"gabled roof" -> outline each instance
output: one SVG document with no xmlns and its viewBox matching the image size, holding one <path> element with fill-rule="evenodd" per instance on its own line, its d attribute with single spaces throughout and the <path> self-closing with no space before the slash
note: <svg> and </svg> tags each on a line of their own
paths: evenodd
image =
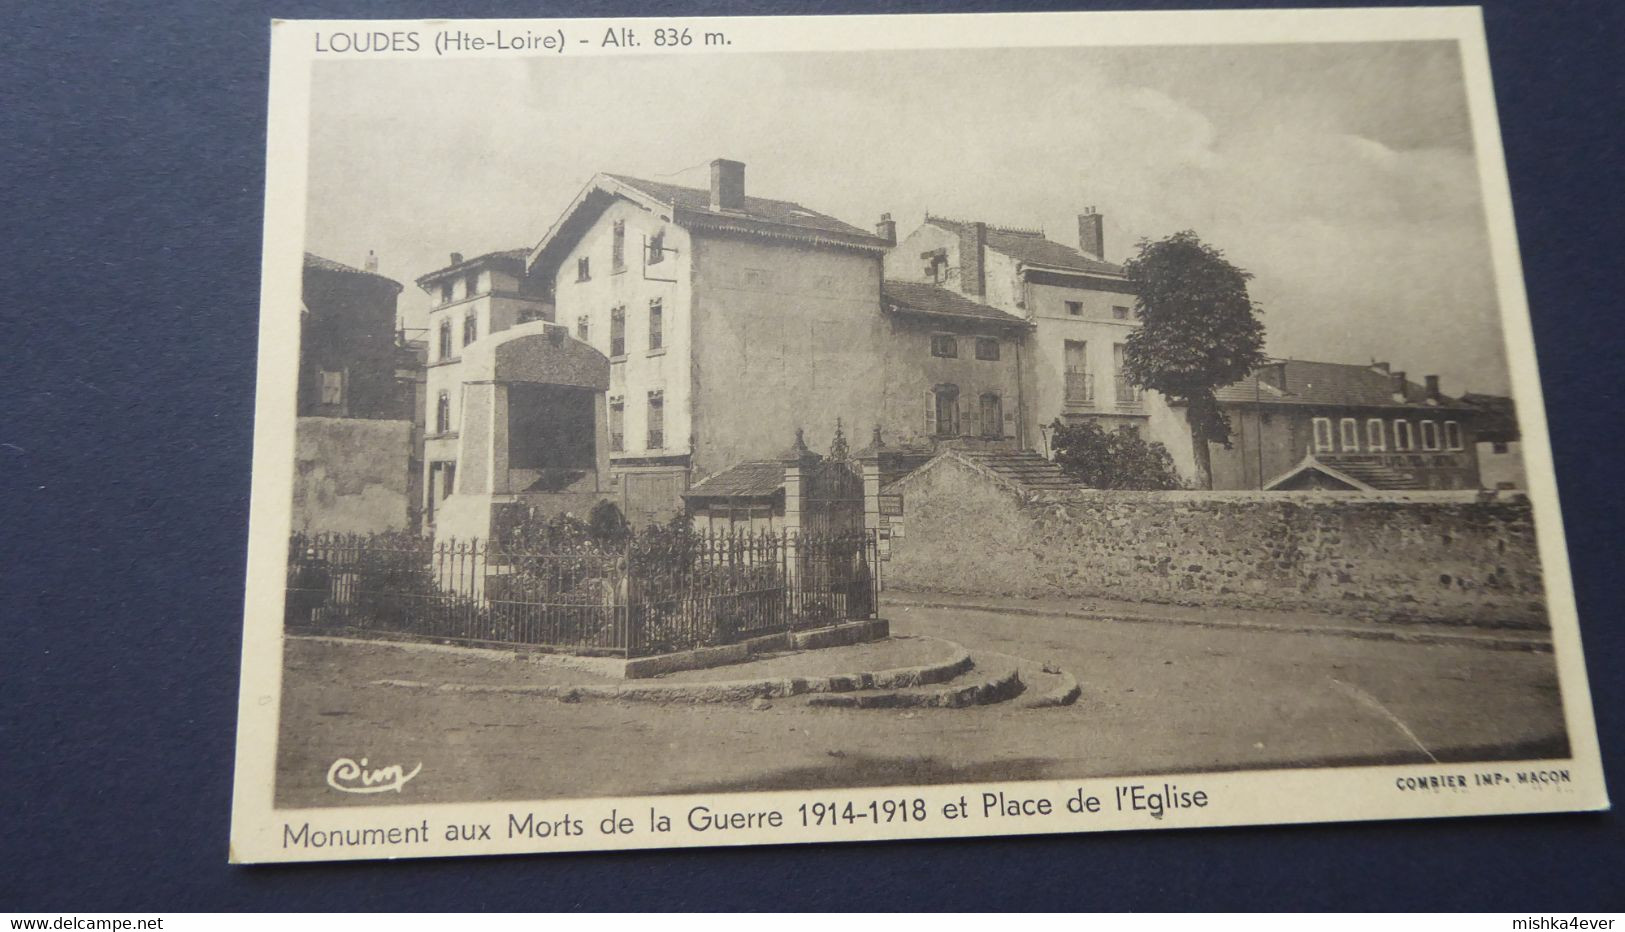
<svg viewBox="0 0 1625 932">
<path fill-rule="evenodd" d="M 1122 266 L 1085 255 L 1078 250 L 1046 238 L 1041 231 L 1026 230 L 986 225 L 986 243 L 989 248 L 1032 266 L 1112 277 L 1124 277 L 1124 270 Z M 964 231 L 970 222 L 927 215 L 926 222 L 957 233 Z"/>
<path fill-rule="evenodd" d="M 755 461 L 738 465 L 706 478 L 690 487 L 684 494 L 684 498 L 739 497 L 770 497 L 782 489 L 785 475 L 785 463 L 777 461 Z"/>
<path fill-rule="evenodd" d="M 303 268 L 342 274 L 352 275 L 376 279 L 390 284 L 398 291 L 403 290 L 403 286 L 398 282 L 374 272 L 365 271 L 309 252 L 304 252 Z"/>
<path fill-rule="evenodd" d="M 881 293 L 883 305 L 890 312 L 912 313 L 944 320 L 955 320 L 973 322 L 988 322 L 1009 326 L 1025 326 L 1028 322 L 1024 319 L 970 299 L 956 292 L 932 284 L 884 280 Z"/>
<path fill-rule="evenodd" d="M 1215 397 L 1219 402 L 1229 404 L 1251 404 L 1300 405 L 1330 407 L 1414 407 L 1462 409 L 1466 407 L 1457 399 L 1441 395 L 1438 404 L 1430 404 L 1425 387 L 1406 380 L 1403 400 L 1395 397 L 1394 376 L 1373 366 L 1286 359 L 1272 361 L 1241 380 L 1216 390 Z M 1278 389 L 1269 378 L 1267 370 L 1276 366 L 1284 367 L 1284 387 Z"/>
<path fill-rule="evenodd" d="M 454 276 L 473 269 L 487 267 L 517 275 L 523 275 L 525 262 L 531 250 L 526 247 L 490 252 L 430 272 L 416 279 L 416 285 L 424 287 L 440 279 Z"/>
<path fill-rule="evenodd" d="M 1330 478 L 1354 491 L 1421 491 L 1427 488 L 1425 483 L 1413 475 L 1396 468 L 1372 461 L 1370 457 L 1326 455 L 1317 457 L 1313 452 L 1297 464 L 1264 485 L 1265 491 L 1276 490 L 1305 473 L 1314 472 Z"/>
<path fill-rule="evenodd" d="M 529 255 L 527 265 L 533 268 L 566 251 L 617 196 L 639 203 L 684 228 L 721 233 L 746 235 L 804 244 L 859 249 L 882 254 L 890 243 L 874 234 L 794 202 L 745 196 L 740 207 L 711 210 L 709 190 L 668 184 L 611 173 L 601 173 L 593 177 Z"/>
</svg>

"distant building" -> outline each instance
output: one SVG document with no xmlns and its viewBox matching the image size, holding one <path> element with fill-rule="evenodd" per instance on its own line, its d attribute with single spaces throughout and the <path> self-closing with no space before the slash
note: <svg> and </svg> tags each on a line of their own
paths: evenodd
<svg viewBox="0 0 1625 932">
<path fill-rule="evenodd" d="M 1027 328 L 1015 350 L 1021 358 L 1022 396 L 1018 418 L 1021 449 L 1047 449 L 1043 431 L 1058 418 L 1064 422 L 1097 421 L 1110 430 L 1125 425 L 1168 446 L 1183 474 L 1191 470 L 1188 431 L 1157 394 L 1138 389 L 1122 375 L 1124 342 L 1138 322 L 1134 315 L 1135 291 L 1121 267 L 1104 259 L 1103 216 L 1091 208 L 1078 216 L 1079 243 L 1075 248 L 1049 239 L 1042 232 L 928 215 L 923 224 L 887 254 L 886 267 L 888 280 L 929 283 L 1023 321 Z"/>
<path fill-rule="evenodd" d="M 420 436 L 413 426 L 416 384 L 422 380 L 422 368 L 396 329 L 396 304 L 402 285 L 376 273 L 376 258 L 369 256 L 367 269 L 359 269 L 306 252 L 303 265 L 293 516 L 293 528 L 303 532 L 369 533 L 413 528 L 416 520 L 414 490 L 421 453 Z"/>
<path fill-rule="evenodd" d="M 1018 443 L 1022 319 L 941 287 L 883 281 L 883 257 L 896 235 L 888 216 L 871 233 L 794 202 L 747 195 L 744 164 L 719 158 L 711 164 L 710 188 L 690 188 L 619 175 L 599 174 L 589 182 L 529 257 L 530 275 L 551 284 L 558 322 L 611 360 L 609 423 L 612 472 L 621 484 L 627 516 L 637 523 L 665 519 L 681 511 L 689 485 L 738 466 L 775 459 L 799 426 L 820 449 L 830 442 L 837 418 L 857 433 L 880 425 L 889 442 L 902 446 L 956 440 Z"/>
<path fill-rule="evenodd" d="M 1240 381 L 1217 390 L 1216 397 L 1231 426 L 1231 445 L 1210 445 L 1214 489 L 1283 489 L 1431 490 L 1480 488 L 1480 476 L 1476 446 L 1479 409 L 1440 392 L 1438 376 L 1428 375 L 1423 385 L 1408 381 L 1404 372 L 1392 372 L 1386 362 L 1366 366 L 1287 359 L 1271 361 Z"/>
<path fill-rule="evenodd" d="M 425 432 L 421 486 L 424 492 L 422 507 L 426 523 L 433 525 L 438 508 L 457 483 L 459 434 L 464 418 L 465 382 L 464 349 L 478 340 L 527 322 L 552 320 L 552 307 L 545 288 L 525 275 L 525 248 L 483 254 L 467 259 L 460 253 L 451 253 L 449 265 L 419 277 L 415 283 L 430 296 L 426 342 L 427 374 L 420 408 Z"/>
<path fill-rule="evenodd" d="M 1474 393 L 1467 393 L 1461 396 L 1461 401 L 1479 410 L 1476 438 L 1481 482 L 1487 488 L 1507 490 L 1527 488 L 1521 449 L 1521 434 L 1513 400 L 1508 397 Z"/>
</svg>

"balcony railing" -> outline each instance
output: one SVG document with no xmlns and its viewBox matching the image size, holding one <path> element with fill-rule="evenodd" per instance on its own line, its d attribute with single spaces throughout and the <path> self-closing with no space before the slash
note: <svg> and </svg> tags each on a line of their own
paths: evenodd
<svg viewBox="0 0 1625 932">
<path fill-rule="evenodd" d="M 1094 401 L 1094 391 L 1092 374 L 1086 371 L 1074 370 L 1067 370 L 1065 374 L 1065 403 L 1069 405 L 1092 405 Z"/>
<path fill-rule="evenodd" d="M 1135 406 L 1141 403 L 1142 397 L 1141 390 L 1124 376 L 1119 375 L 1114 378 L 1115 388 L 1115 398 L 1118 406 Z"/>
</svg>

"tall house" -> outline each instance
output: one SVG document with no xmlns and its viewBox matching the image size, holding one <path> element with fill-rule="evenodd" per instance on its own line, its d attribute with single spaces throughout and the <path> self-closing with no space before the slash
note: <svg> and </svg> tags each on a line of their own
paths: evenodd
<svg viewBox="0 0 1625 932">
<path fill-rule="evenodd" d="M 303 271 L 298 416 L 375 419 L 410 419 L 409 403 L 397 383 L 397 353 L 396 306 L 402 285 L 377 273 L 372 259 L 365 271 L 310 253 L 304 253 Z"/>
<path fill-rule="evenodd" d="M 424 516 L 432 524 L 436 509 L 455 488 L 460 427 L 464 419 L 463 349 L 481 338 L 530 321 L 554 319 L 545 288 L 525 275 L 525 260 L 530 250 L 522 248 L 489 253 L 466 259 L 461 253 L 451 253 L 449 265 L 420 277 L 415 283 L 429 295 L 427 367 L 423 396 L 425 431 L 423 475 Z"/>
<path fill-rule="evenodd" d="M 608 425 L 611 476 L 618 481 L 629 517 L 640 522 L 668 517 L 680 510 L 689 483 L 745 462 L 775 459 L 802 426 L 812 444 L 827 443 L 839 416 L 853 432 L 874 424 L 903 424 L 921 430 L 924 392 L 889 393 L 884 351 L 892 330 L 881 309 L 881 259 L 891 241 L 796 203 L 747 195 L 744 164 L 720 158 L 712 163 L 708 188 L 692 188 L 614 174 L 595 175 L 548 231 L 527 261 L 531 277 L 549 283 L 559 324 L 610 358 Z"/>
<path fill-rule="evenodd" d="M 886 255 L 887 280 L 931 283 L 1029 323 L 1023 370 L 1025 411 L 1020 440 L 1026 449 L 1044 449 L 1043 429 L 1058 419 L 1069 422 L 1095 418 L 1107 427 L 1132 426 L 1145 437 L 1166 443 L 1183 472 L 1189 473 L 1189 432 L 1158 395 L 1137 389 L 1122 376 L 1123 343 L 1138 323 L 1133 314 L 1135 292 L 1120 266 L 1104 260 L 1103 216 L 1091 208 L 1078 216 L 1078 244 L 1075 248 L 1047 238 L 1041 231 L 997 226 L 981 221 L 959 220 L 927 215 L 923 224 Z"/>
</svg>

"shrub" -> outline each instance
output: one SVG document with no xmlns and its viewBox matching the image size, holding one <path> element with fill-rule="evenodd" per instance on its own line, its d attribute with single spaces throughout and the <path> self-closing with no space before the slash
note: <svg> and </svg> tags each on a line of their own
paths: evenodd
<svg viewBox="0 0 1625 932">
<path fill-rule="evenodd" d="M 1161 490 L 1182 488 L 1182 484 L 1171 455 L 1162 443 L 1144 441 L 1135 429 L 1127 426 L 1108 432 L 1098 422 L 1090 420 L 1075 424 L 1066 424 L 1058 420 L 1054 423 L 1051 444 L 1057 464 L 1070 476 L 1093 488 L 1127 490 Z"/>
</svg>

